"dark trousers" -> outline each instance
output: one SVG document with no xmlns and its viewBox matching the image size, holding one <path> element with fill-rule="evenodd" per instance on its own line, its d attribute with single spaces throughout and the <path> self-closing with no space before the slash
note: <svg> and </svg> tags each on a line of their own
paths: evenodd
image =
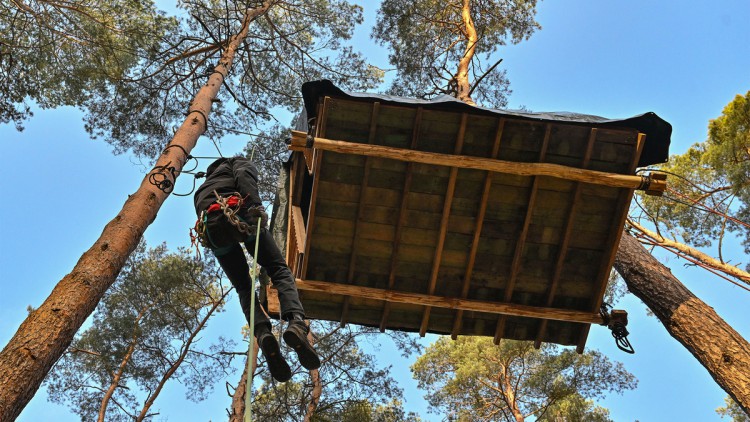
<svg viewBox="0 0 750 422">
<path fill-rule="evenodd" d="M 300 301 L 294 278 L 271 234 L 265 227 L 260 230 L 257 261 L 267 272 L 277 290 L 283 319 L 290 320 L 293 314 L 299 314 L 304 317 L 304 310 Z M 250 323 L 251 294 L 253 285 L 249 272 L 249 265 L 239 243 L 235 243 L 230 246 L 213 249 L 215 255 L 220 265 L 233 285 L 238 294 L 242 311 Z M 256 294 L 254 318 L 257 333 L 258 325 L 264 325 L 270 328 L 270 321 L 261 308 Z M 255 235 L 247 237 L 243 242 L 251 255 L 255 252 Z"/>
</svg>

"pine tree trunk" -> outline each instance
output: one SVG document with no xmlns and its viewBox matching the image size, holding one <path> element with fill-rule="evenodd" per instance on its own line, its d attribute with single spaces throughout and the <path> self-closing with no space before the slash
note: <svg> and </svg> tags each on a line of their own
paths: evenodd
<svg viewBox="0 0 750 422">
<path fill-rule="evenodd" d="M 104 422 L 109 402 L 118 386 L 122 377 L 138 342 L 139 323 L 151 306 L 150 304 L 143 307 L 139 312 L 135 320 L 131 341 L 122 360 L 121 361 L 117 371 L 114 375 L 109 387 L 105 393 L 101 402 L 97 422 Z"/>
<path fill-rule="evenodd" d="M 623 277 L 630 291 L 643 301 L 661 321 L 669 333 L 691 352 L 725 391 L 750 415 L 750 344 L 720 317 L 713 309 L 695 296 L 663 265 L 644 249 L 636 239 L 626 233 L 622 238 L 615 260 L 615 268 Z"/>
<path fill-rule="evenodd" d="M 304 422 L 310 422 L 316 411 L 322 394 L 322 382 L 320 376 L 319 369 L 309 371 L 313 386 L 310 401 L 307 406 Z M 314 345 L 314 337 L 311 331 L 307 333 L 307 338 L 311 345 Z"/>
<path fill-rule="evenodd" d="M 466 49 L 464 55 L 459 61 L 458 70 L 454 78 L 456 85 L 456 97 L 460 100 L 471 105 L 476 105 L 471 96 L 471 88 L 469 80 L 469 67 L 474 56 L 478 39 L 478 35 L 471 14 L 471 0 L 463 0 L 461 14 L 464 27 L 464 34 L 466 38 Z"/>
<path fill-rule="evenodd" d="M 229 416 L 229 422 L 243 422 L 246 410 L 245 401 L 245 396 L 248 390 L 248 378 L 247 361 L 246 363 L 241 378 L 232 396 L 231 409 Z M 254 342 L 252 361 L 252 366 L 250 370 L 250 373 L 254 374 L 256 369 L 258 353 L 259 349 L 257 341 Z M 250 383 L 252 385 L 252 377 Z"/>
<path fill-rule="evenodd" d="M 29 315 L 0 354 L 0 421 L 14 421 L 34 395 L 51 368 L 69 346 L 79 328 L 95 308 L 103 295 L 115 280 L 127 258 L 132 252 L 146 229 L 156 217 L 157 212 L 168 195 L 149 183 L 147 174 L 138 190 L 128 198 L 119 214 L 105 226 L 103 233 L 90 249 L 84 253 L 72 271 L 61 280 L 41 306 Z M 189 154 L 206 128 L 204 118 L 210 114 L 211 105 L 232 65 L 236 50 L 247 34 L 250 22 L 269 8 L 271 3 L 267 2 L 261 7 L 247 11 L 240 32 L 231 39 L 207 83 L 199 90 L 190 106 L 188 115 L 170 143 L 182 147 Z M 179 173 L 186 158 L 181 148 L 167 148 L 159 158 L 155 166 L 173 165 Z"/>
</svg>

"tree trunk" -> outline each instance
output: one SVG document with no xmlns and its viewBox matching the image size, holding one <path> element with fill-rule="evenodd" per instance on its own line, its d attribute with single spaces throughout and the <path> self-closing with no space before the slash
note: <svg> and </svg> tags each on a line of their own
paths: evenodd
<svg viewBox="0 0 750 422">
<path fill-rule="evenodd" d="M 248 390 L 248 377 L 247 362 L 245 363 L 244 370 L 233 395 L 232 394 L 231 410 L 229 414 L 229 422 L 243 422 L 246 410 L 245 401 L 245 396 Z M 250 383 L 252 386 L 252 381 L 256 368 L 258 351 L 259 351 L 257 340 L 254 343 L 252 361 L 252 367 L 250 371 L 253 375 L 251 379 Z"/>
<path fill-rule="evenodd" d="M 651 231 L 631 220 L 628 223 L 636 229 L 652 240 L 658 245 L 663 247 L 668 250 L 673 249 L 692 258 L 702 265 L 707 266 L 718 271 L 723 272 L 729 276 L 736 278 L 750 285 L 750 273 L 744 271 L 737 267 L 720 261 L 696 249 L 682 243 L 676 242 L 669 239 L 665 238 L 658 233 Z"/>
<path fill-rule="evenodd" d="M 36 392 L 50 369 L 71 343 L 78 329 L 93 311 L 103 295 L 115 280 L 127 258 L 136 247 L 145 230 L 155 218 L 160 207 L 168 195 L 151 184 L 147 174 L 138 190 L 126 200 L 121 212 L 105 226 L 103 233 L 90 249 L 84 253 L 72 271 L 61 280 L 41 306 L 29 315 L 0 354 L 0 421 L 14 421 Z M 189 114 L 169 144 L 179 146 L 188 153 L 194 148 L 200 135 L 205 131 L 206 118 L 210 115 L 211 105 L 232 65 L 236 50 L 246 36 L 250 22 L 271 7 L 268 1 L 261 7 L 247 11 L 240 32 L 231 39 L 207 83 L 197 93 L 189 108 Z M 155 166 L 174 166 L 177 173 L 181 170 L 186 157 L 180 148 L 166 148 L 158 160 Z"/>
<path fill-rule="evenodd" d="M 708 306 L 694 295 L 663 265 L 644 249 L 634 237 L 626 233 L 622 238 L 616 257 L 614 266 L 627 283 L 629 290 L 644 302 L 661 321 L 669 333 L 691 352 L 725 391 L 750 415 L 750 344 Z"/>
<path fill-rule="evenodd" d="M 463 0 L 462 9 L 461 13 L 464 26 L 464 33 L 467 41 L 465 53 L 459 62 L 458 69 L 455 77 L 456 89 L 456 97 L 460 100 L 471 105 L 476 105 L 471 98 L 471 87 L 469 81 L 469 67 L 475 53 L 476 45 L 478 41 L 478 36 L 471 14 L 471 0 Z"/>
<path fill-rule="evenodd" d="M 119 384 L 127 364 L 128 364 L 138 342 L 138 329 L 140 321 L 150 307 L 150 304 L 141 309 L 136 318 L 130 343 L 117 371 L 114 375 L 109 387 L 105 393 L 101 403 L 98 418 L 98 422 L 104 422 L 109 402 Z"/>
<path fill-rule="evenodd" d="M 191 347 L 197 336 L 201 332 L 205 325 L 216 310 L 223 302 L 231 289 L 226 291 L 223 295 L 216 300 L 203 318 L 199 322 L 183 345 L 180 354 L 163 375 L 158 385 L 148 396 L 139 414 L 136 418 L 136 422 L 141 422 L 150 416 L 148 412 L 151 407 L 167 382 L 174 374 L 184 361 L 187 356 L 191 351 Z"/>
<path fill-rule="evenodd" d="M 511 382 L 511 375 L 509 372 L 508 365 L 504 364 L 502 366 L 502 372 L 498 377 L 499 388 L 503 397 L 502 397 L 508 407 L 516 422 L 524 422 L 525 418 L 519 408 L 516 398 L 516 393 Z"/>
<path fill-rule="evenodd" d="M 318 406 L 321 397 L 322 391 L 322 383 L 320 377 L 319 370 L 315 369 L 310 371 L 310 375 L 312 380 L 313 386 L 310 402 L 308 403 L 306 413 L 304 418 L 304 422 L 310 422 Z M 314 338 L 311 331 L 307 333 L 307 338 L 311 345 L 314 345 Z"/>
</svg>

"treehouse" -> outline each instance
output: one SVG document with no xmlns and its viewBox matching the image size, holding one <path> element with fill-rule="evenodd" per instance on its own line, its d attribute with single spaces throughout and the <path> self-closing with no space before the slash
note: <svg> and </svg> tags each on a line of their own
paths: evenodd
<svg viewBox="0 0 750 422">
<path fill-rule="evenodd" d="M 671 126 L 652 112 L 620 121 L 569 113 L 521 113 L 473 107 L 449 97 L 426 101 L 372 94 L 346 93 L 327 81 L 315 81 L 302 85 L 307 125 L 290 139 L 291 154 L 276 213 L 274 229 L 285 236 L 286 259 L 292 270 L 308 317 L 413 332 L 494 337 L 496 343 L 503 338 L 574 345 L 582 352 L 591 324 L 603 323 L 599 310 L 633 193 L 637 188 L 658 195 L 665 189 L 665 180 L 657 175 L 635 175 L 636 168 L 667 160 Z M 269 298 L 269 311 L 278 313 L 278 302 Z"/>
</svg>

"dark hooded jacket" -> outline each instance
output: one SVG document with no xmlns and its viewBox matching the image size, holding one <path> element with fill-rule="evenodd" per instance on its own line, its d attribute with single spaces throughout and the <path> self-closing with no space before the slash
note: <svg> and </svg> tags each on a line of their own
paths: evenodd
<svg viewBox="0 0 750 422">
<path fill-rule="evenodd" d="M 249 159 L 242 157 L 234 157 L 232 158 L 221 158 L 212 163 L 206 171 L 206 180 L 197 190 L 194 197 L 195 210 L 198 215 L 216 201 L 215 191 L 220 195 L 226 197 L 238 192 L 244 199 L 243 208 L 262 204 L 258 191 L 258 169 Z"/>
</svg>

